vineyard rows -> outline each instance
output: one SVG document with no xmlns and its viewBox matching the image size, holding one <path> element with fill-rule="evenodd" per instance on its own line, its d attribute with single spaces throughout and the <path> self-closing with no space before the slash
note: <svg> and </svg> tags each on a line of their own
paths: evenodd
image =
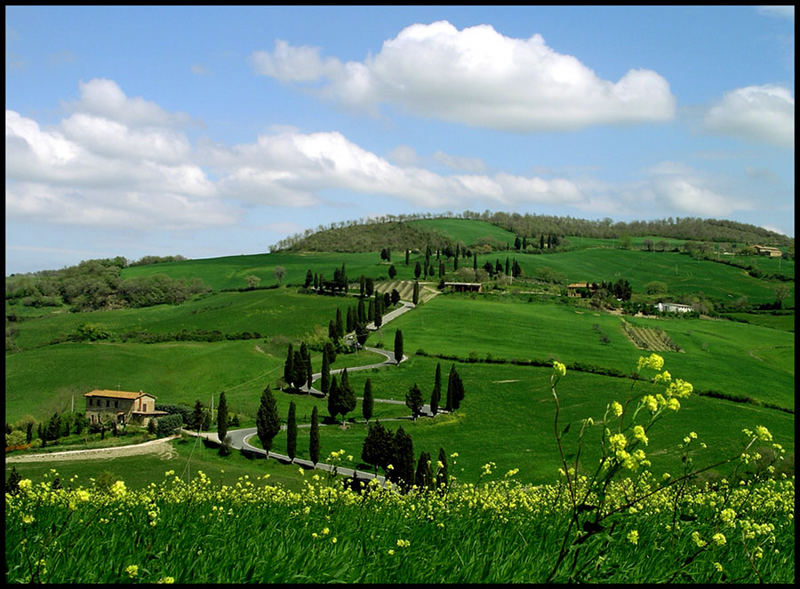
<svg viewBox="0 0 800 589">
<path fill-rule="evenodd" d="M 672 351 L 679 352 L 683 350 L 661 329 L 636 327 L 623 320 L 622 327 L 625 334 L 634 344 L 639 349 L 654 351 Z"/>
</svg>

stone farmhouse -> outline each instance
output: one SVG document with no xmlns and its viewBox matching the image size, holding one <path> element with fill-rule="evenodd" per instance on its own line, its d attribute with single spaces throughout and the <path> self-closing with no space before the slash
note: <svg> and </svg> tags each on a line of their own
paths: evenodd
<svg viewBox="0 0 800 589">
<path fill-rule="evenodd" d="M 167 414 L 167 411 L 155 411 L 155 396 L 147 393 L 109 390 L 94 390 L 84 394 L 86 405 L 85 415 L 91 424 L 110 420 L 120 424 L 133 423 L 139 425 L 147 425 L 151 419 Z"/>
<path fill-rule="evenodd" d="M 582 292 L 587 291 L 592 295 L 597 289 L 596 283 L 591 283 L 587 282 L 572 283 L 567 286 L 567 293 L 569 297 L 582 297 Z"/>
<path fill-rule="evenodd" d="M 783 252 L 778 248 L 758 245 L 754 245 L 753 247 L 758 255 L 773 257 L 781 257 Z"/>
<path fill-rule="evenodd" d="M 482 292 L 482 287 L 481 283 L 474 283 L 452 282 L 444 282 L 445 287 L 451 287 L 454 292 Z"/>
</svg>

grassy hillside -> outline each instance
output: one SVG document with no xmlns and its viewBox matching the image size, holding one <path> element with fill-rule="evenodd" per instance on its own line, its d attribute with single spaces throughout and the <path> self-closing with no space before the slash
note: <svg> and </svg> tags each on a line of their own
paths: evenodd
<svg viewBox="0 0 800 589">
<path fill-rule="evenodd" d="M 404 330 L 406 346 L 412 350 L 422 349 L 429 354 L 450 354 L 465 358 L 473 354 L 482 360 L 487 357 L 524 360 L 553 358 L 568 363 L 580 362 L 629 373 L 642 353 L 624 334 L 619 316 L 555 304 L 532 304 L 494 301 L 460 295 L 440 295 L 418 309 L 397 319 L 390 327 Z M 747 396 L 788 408 L 794 408 L 794 339 L 791 333 L 740 323 L 694 319 L 646 319 L 625 317 L 631 324 L 663 329 L 685 352 L 662 352 L 672 371 L 692 382 L 696 388 Z M 602 344 L 600 331 L 608 336 L 609 344 Z"/>
<path fill-rule="evenodd" d="M 224 334 L 257 333 L 263 338 L 280 336 L 287 341 L 297 341 L 309 337 L 320 329 L 327 335 L 328 322 L 335 318 L 337 308 L 345 313 L 348 306 L 356 305 L 356 299 L 298 294 L 295 289 L 274 289 L 239 292 L 220 292 L 197 298 L 180 305 L 161 305 L 139 309 L 128 309 L 49 315 L 39 319 L 21 322 L 17 328 L 16 344 L 24 350 L 40 347 L 56 340 L 62 340 L 77 332 L 78 326 L 88 324 L 108 333 L 111 339 L 118 339 L 127 333 L 176 334 L 182 331 L 219 331 Z"/>
<path fill-rule="evenodd" d="M 476 220 L 449 218 L 440 218 L 438 219 L 425 219 L 410 221 L 409 225 L 429 231 L 436 232 L 446 236 L 454 243 L 462 242 L 467 247 L 481 242 L 502 245 L 513 245 L 516 235 L 502 228 L 487 222 Z"/>
<path fill-rule="evenodd" d="M 637 296 L 648 282 L 659 280 L 668 285 L 667 299 L 696 296 L 730 302 L 745 297 L 751 303 L 773 302 L 776 286 L 794 284 L 753 278 L 743 270 L 681 254 L 619 249 L 615 240 L 583 237 L 574 239 L 569 251 L 537 255 L 505 250 L 479 256 L 478 265 L 514 257 L 524 270 L 523 279 L 482 295 L 436 295 L 423 287 L 422 304 L 369 337 L 368 344 L 391 348 L 396 330 L 402 329 L 408 362 L 388 369 L 351 373 L 351 383 L 360 397 L 366 378 L 371 377 L 376 397 L 404 401 L 406 392 L 416 382 L 428 402 L 437 358 L 415 356 L 415 351 L 453 356 L 469 392 L 458 414 L 402 423 L 413 435 L 417 454 L 424 449 L 435 456 L 441 446 L 462 456 L 459 467 L 473 477 L 489 459 L 506 469 L 521 468 L 523 481 L 551 481 L 558 464 L 552 441 L 552 401 L 547 385 L 550 368 L 485 363 L 487 357 L 497 361 L 558 359 L 571 367 L 564 385 L 564 418 L 571 420 L 601 414 L 609 400 L 625 400 L 632 381 L 572 369 L 577 363 L 593 370 L 629 374 L 642 354 L 622 331 L 622 317 L 533 294 L 550 288 L 556 295 L 566 282 L 629 280 Z M 403 250 L 393 250 L 391 262 L 381 261 L 378 248 L 363 253 L 289 252 L 162 263 L 124 268 L 124 277 L 164 273 L 173 278 L 200 278 L 215 291 L 180 304 L 70 314 L 62 308 L 33 308 L 7 303 L 7 313 L 29 318 L 7 324 L 7 336 L 21 351 L 6 354 L 6 420 L 12 423 L 28 413 L 42 420 L 69 406 L 74 394 L 77 407 L 82 407 L 82 393 L 98 387 L 151 391 L 161 403 L 207 403 L 224 389 L 232 410 L 253 419 L 261 390 L 281 375 L 288 342 L 326 338 L 328 322 L 357 299 L 303 294 L 297 290 L 309 269 L 330 279 L 343 262 L 354 289 L 361 274 L 383 280 L 393 264 L 398 276 L 375 283 L 378 293 L 396 287 L 409 300 L 416 262 L 425 258 L 418 250 L 405 265 Z M 654 448 L 664 456 L 664 469 L 676 469 L 678 458 L 673 446 L 687 431 L 696 431 L 721 449 L 733 451 L 741 428 L 763 423 L 793 452 L 793 414 L 757 405 L 763 403 L 794 411 L 794 354 L 793 315 L 737 314 L 739 321 L 623 318 L 636 328 L 660 330 L 682 350 L 661 352 L 672 374 L 692 382 L 697 390 L 754 402 L 736 403 L 713 397 L 693 397 Z M 492 239 L 513 241 L 513 234 L 486 222 L 460 219 L 413 220 L 416 230 L 469 244 Z M 358 458 L 366 431 L 362 423 L 351 423 L 348 429 L 327 428 L 322 438 L 323 455 L 341 448 Z M 278 394 L 279 413 L 284 419 L 290 401 L 296 401 L 300 423 L 307 423 L 314 405 L 327 416 L 327 401 L 299 395 Z M 277 285 L 274 269 L 285 267 L 284 286 L 239 292 L 220 290 L 244 288 L 249 274 L 261 278 L 261 287 Z M 376 404 L 374 416 L 385 421 L 409 415 L 404 404 Z M 380 357 L 363 351 L 357 355 L 339 355 L 333 369 L 379 361 Z M 794 275 L 794 261 L 754 259 L 766 271 Z M 109 338 L 94 342 L 66 342 L 86 325 Z M 216 332 L 233 338 L 220 341 L 179 341 L 180 334 Z M 300 428 L 298 456 L 308 455 L 308 430 Z M 142 334 L 171 339 L 161 343 L 142 343 Z M 320 370 L 321 356 L 312 353 L 313 370 Z M 442 360 L 444 387 L 451 360 Z M 275 448 L 285 447 L 285 433 L 276 437 Z M 453 260 L 442 257 L 451 280 Z M 361 418 L 361 405 L 349 416 Z M 461 267 L 471 268 L 471 261 L 462 259 Z"/>
<path fill-rule="evenodd" d="M 664 298 L 684 296 L 696 296 L 730 302 L 745 296 L 753 304 L 773 302 L 776 296 L 776 288 L 781 285 L 788 286 L 793 293 L 789 299 L 793 300 L 794 285 L 790 283 L 758 279 L 749 275 L 742 269 L 705 260 L 700 260 L 684 254 L 668 252 L 650 252 L 602 247 L 593 247 L 584 249 L 543 255 L 534 255 L 511 252 L 501 252 L 478 256 L 478 267 L 488 261 L 494 263 L 498 258 L 503 265 L 506 257 L 515 258 L 524 271 L 525 276 L 536 277 L 545 269 L 550 273 L 561 277 L 567 283 L 591 281 L 615 281 L 621 278 L 629 281 L 635 294 L 643 294 L 647 283 L 660 280 L 668 285 L 668 292 Z M 793 275 L 794 261 L 783 261 L 783 268 Z"/>
</svg>

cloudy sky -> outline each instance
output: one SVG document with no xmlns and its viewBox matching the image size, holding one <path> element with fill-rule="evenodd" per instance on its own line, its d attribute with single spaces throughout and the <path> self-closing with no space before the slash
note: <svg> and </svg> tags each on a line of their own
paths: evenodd
<svg viewBox="0 0 800 589">
<path fill-rule="evenodd" d="M 627 221 L 686 216 L 737 220 L 794 236 L 794 7 L 191 7 L 6 7 L 6 274 L 60 268 L 89 258 L 180 254 L 190 258 L 259 253 L 286 236 L 339 221 L 413 212 L 505 211 Z"/>
</svg>

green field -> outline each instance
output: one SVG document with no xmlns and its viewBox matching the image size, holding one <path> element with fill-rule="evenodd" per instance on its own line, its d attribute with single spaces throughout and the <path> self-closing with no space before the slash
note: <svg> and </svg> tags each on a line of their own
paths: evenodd
<svg viewBox="0 0 800 589">
<path fill-rule="evenodd" d="M 421 229 L 437 231 L 457 242 L 462 242 L 467 246 L 475 244 L 486 238 L 501 244 L 513 245 L 516 236 L 511 232 L 490 223 L 478 220 L 460 219 L 443 219 L 427 219 L 410 221 L 409 224 Z"/>
<path fill-rule="evenodd" d="M 21 349 L 26 350 L 46 345 L 57 339 L 62 340 L 75 333 L 79 325 L 88 324 L 106 331 L 112 340 L 131 332 L 146 332 L 154 334 L 176 334 L 183 330 L 191 332 L 217 330 L 225 334 L 256 333 L 265 338 L 279 337 L 288 341 L 308 340 L 321 329 L 326 337 L 329 321 L 335 319 L 337 308 L 345 315 L 347 308 L 357 304 L 357 298 L 299 294 L 293 289 L 283 288 L 240 292 L 222 292 L 201 296 L 180 305 L 161 305 L 139 309 L 53 314 L 36 320 L 24 321 L 19 324 L 16 342 Z"/>
<path fill-rule="evenodd" d="M 349 375 L 357 396 L 361 396 L 366 377 L 372 378 L 375 397 L 403 401 L 409 388 L 417 382 L 428 402 L 437 358 L 414 355 L 416 351 L 453 356 L 468 390 L 464 406 L 455 415 L 401 422 L 413 435 L 416 452 L 459 452 L 466 477 L 475 476 L 488 459 L 507 469 L 520 468 L 525 482 L 551 481 L 557 466 L 552 434 L 552 401 L 547 384 L 550 368 L 513 365 L 511 361 L 565 362 L 570 370 L 564 386 L 563 417 L 574 421 L 590 415 L 596 420 L 610 400 L 625 400 L 632 380 L 596 374 L 605 371 L 630 375 L 643 352 L 624 335 L 621 316 L 558 301 L 562 298 L 527 295 L 548 285 L 535 279 L 541 267 L 563 276 L 564 282 L 629 280 L 636 296 L 653 279 L 666 282 L 670 296 L 698 296 L 727 301 L 745 297 L 752 303 L 773 302 L 778 282 L 755 279 L 740 269 L 680 254 L 618 249 L 615 240 L 575 239 L 570 252 L 536 255 L 504 250 L 479 256 L 478 263 L 516 257 L 526 277 L 499 291 L 486 284 L 486 294 L 422 296 L 423 304 L 370 336 L 367 344 L 391 347 L 396 329 L 403 330 L 408 363 Z M 278 253 L 134 266 L 123 270 L 125 278 L 163 272 L 174 278 L 200 278 L 215 290 L 183 304 L 80 313 L 35 309 L 42 316 L 15 322 L 12 340 L 20 351 L 6 354 L 6 421 L 12 423 L 27 415 L 46 420 L 53 412 L 83 406 L 82 394 L 96 388 L 148 391 L 162 403 L 192 404 L 199 399 L 206 405 L 224 389 L 230 408 L 252 426 L 261 390 L 268 385 L 274 388 L 281 376 L 288 343 L 326 340 L 328 323 L 358 299 L 302 294 L 298 291 L 308 269 L 331 278 L 343 262 L 354 290 L 360 275 L 385 279 L 390 263 L 398 270 L 395 280 L 375 283 L 378 292 L 399 288 L 409 300 L 415 264 L 424 257 L 417 251 L 406 266 L 402 252 L 393 252 L 391 263 L 374 253 Z M 690 381 L 697 391 L 744 402 L 694 395 L 655 446 L 664 456 L 663 469 L 676 468 L 675 441 L 694 429 L 722 452 L 734 451 L 741 428 L 763 423 L 793 452 L 794 368 L 793 315 L 742 314 L 749 323 L 701 319 L 651 319 L 623 316 L 633 327 L 661 330 L 682 350 L 661 352 L 672 375 Z M 487 236 L 513 243 L 512 233 L 486 223 L 455 218 L 413 221 L 470 245 Z M 358 458 L 366 431 L 358 404 L 348 428 L 326 427 L 322 439 L 322 455 L 341 448 Z M 326 401 L 303 395 L 277 394 L 279 414 L 284 420 L 291 400 L 296 403 L 299 423 L 307 424 L 314 405 L 326 417 Z M 404 405 L 376 404 L 374 416 L 394 429 L 409 412 Z M 383 357 L 362 351 L 356 355 L 339 354 L 332 369 L 381 361 Z M 285 267 L 284 287 L 220 292 L 245 286 L 246 275 L 260 276 L 262 287 L 277 284 L 274 267 Z M 106 341 L 66 342 L 83 324 L 108 334 Z M 215 331 L 233 338 L 220 341 L 179 341 L 181 332 L 196 335 Z M 123 339 L 133 332 L 168 337 L 172 341 L 145 343 Z M 308 456 L 308 428 L 300 428 L 297 456 Z M 793 272 L 793 261 L 758 259 L 766 264 L 780 264 L 784 273 Z M 30 317 L 35 311 L 7 303 L 7 311 Z M 279 451 L 285 446 L 285 433 L 280 433 L 273 446 Z M 312 352 L 313 371 L 320 371 L 321 355 Z M 444 387 L 451 361 L 442 360 Z"/>
<path fill-rule="evenodd" d="M 668 252 L 651 252 L 596 247 L 559 253 L 536 255 L 519 253 L 512 251 L 478 256 L 478 267 L 482 266 L 486 261 L 494 262 L 499 259 L 502 265 L 507 257 L 516 259 L 527 277 L 536 277 L 540 268 L 547 268 L 563 277 L 566 283 L 629 280 L 634 294 L 644 294 L 646 284 L 652 281 L 662 281 L 668 285 L 668 294 L 664 296 L 665 300 L 682 296 L 695 296 L 730 302 L 745 296 L 753 304 L 773 302 L 776 297 L 776 288 L 780 285 L 790 286 L 792 294 L 790 300 L 794 300 L 792 283 L 760 280 L 750 276 L 742 269 L 705 260 L 699 260 L 684 254 Z"/>
</svg>

